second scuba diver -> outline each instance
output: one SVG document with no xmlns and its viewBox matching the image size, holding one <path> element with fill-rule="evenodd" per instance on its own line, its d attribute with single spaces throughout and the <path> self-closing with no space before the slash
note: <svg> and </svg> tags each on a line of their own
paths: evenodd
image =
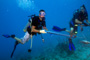
<svg viewBox="0 0 90 60">
<path fill-rule="evenodd" d="M 73 17 L 69 24 L 70 26 L 71 31 L 70 32 L 70 36 L 72 37 L 73 35 L 77 36 L 75 35 L 79 32 L 77 32 L 78 28 L 79 25 L 81 27 L 81 31 L 83 31 L 83 26 L 89 26 L 90 24 L 90 22 L 88 20 L 88 14 L 86 9 L 84 5 L 83 4 L 80 8 L 80 10 L 78 9 L 73 15 Z M 69 38 L 69 39 L 69 48 L 71 51 L 72 47 L 75 51 L 74 43 L 73 45 L 72 38 L 71 38 Z M 83 22 L 86 21 L 88 23 Z"/>
</svg>

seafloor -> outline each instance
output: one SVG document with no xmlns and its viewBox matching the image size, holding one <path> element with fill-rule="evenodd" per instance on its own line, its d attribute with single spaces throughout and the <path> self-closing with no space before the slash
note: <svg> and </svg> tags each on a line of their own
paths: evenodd
<svg viewBox="0 0 90 60">
<path fill-rule="evenodd" d="M 35 57 L 34 57 L 30 55 L 26 58 L 25 57 L 21 57 L 16 60 L 90 60 L 90 45 L 88 44 L 89 45 L 81 43 L 80 43 L 78 39 L 76 39 L 72 42 L 74 42 L 76 49 L 75 51 L 69 51 L 68 44 L 68 42 L 67 41 L 62 43 L 58 43 L 55 47 L 45 47 L 45 50 L 37 56 Z M 75 41 L 76 40 L 78 41 Z"/>
</svg>

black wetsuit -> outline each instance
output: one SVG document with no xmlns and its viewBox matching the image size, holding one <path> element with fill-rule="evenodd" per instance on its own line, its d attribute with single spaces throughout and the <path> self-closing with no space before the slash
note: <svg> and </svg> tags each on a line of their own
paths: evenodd
<svg viewBox="0 0 90 60">
<path fill-rule="evenodd" d="M 79 24 L 75 23 L 75 19 L 77 19 L 82 22 L 84 22 L 84 20 L 88 20 L 88 16 L 87 12 L 84 13 L 80 11 L 76 11 L 74 14 L 72 19 L 69 24 L 70 24 L 70 28 L 73 28 L 75 30 L 73 32 L 77 34 L 76 31 L 77 33 L 78 26 L 75 26 Z"/>
<path fill-rule="evenodd" d="M 36 16 L 32 18 L 32 22 L 31 26 L 35 26 L 36 28 L 34 29 L 40 30 L 43 28 L 41 27 L 46 27 L 45 18 L 41 21 L 40 22 L 39 16 Z M 36 35 L 38 33 L 32 32 L 31 34 L 31 30 L 30 25 L 27 29 L 27 32 L 28 30 L 29 34 Z M 40 33 L 39 32 L 39 34 L 40 34 Z"/>
</svg>

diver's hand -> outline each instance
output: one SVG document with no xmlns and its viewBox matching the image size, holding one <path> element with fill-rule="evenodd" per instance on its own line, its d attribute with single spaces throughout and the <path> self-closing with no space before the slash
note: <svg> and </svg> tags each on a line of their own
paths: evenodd
<svg viewBox="0 0 90 60">
<path fill-rule="evenodd" d="M 22 30 L 25 32 L 28 30 L 24 29 Z"/>
<path fill-rule="evenodd" d="M 45 30 L 40 30 L 40 33 L 46 33 Z"/>
</svg>

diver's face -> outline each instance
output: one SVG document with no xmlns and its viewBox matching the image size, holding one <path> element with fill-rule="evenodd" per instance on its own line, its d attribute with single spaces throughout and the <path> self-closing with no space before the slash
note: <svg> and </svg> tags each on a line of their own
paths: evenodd
<svg viewBox="0 0 90 60">
<path fill-rule="evenodd" d="M 39 15 L 41 18 L 45 17 L 46 13 L 45 15 L 45 12 L 41 11 L 39 14 Z"/>
<path fill-rule="evenodd" d="M 81 12 L 85 12 L 85 9 L 82 7 L 80 8 Z"/>
</svg>

